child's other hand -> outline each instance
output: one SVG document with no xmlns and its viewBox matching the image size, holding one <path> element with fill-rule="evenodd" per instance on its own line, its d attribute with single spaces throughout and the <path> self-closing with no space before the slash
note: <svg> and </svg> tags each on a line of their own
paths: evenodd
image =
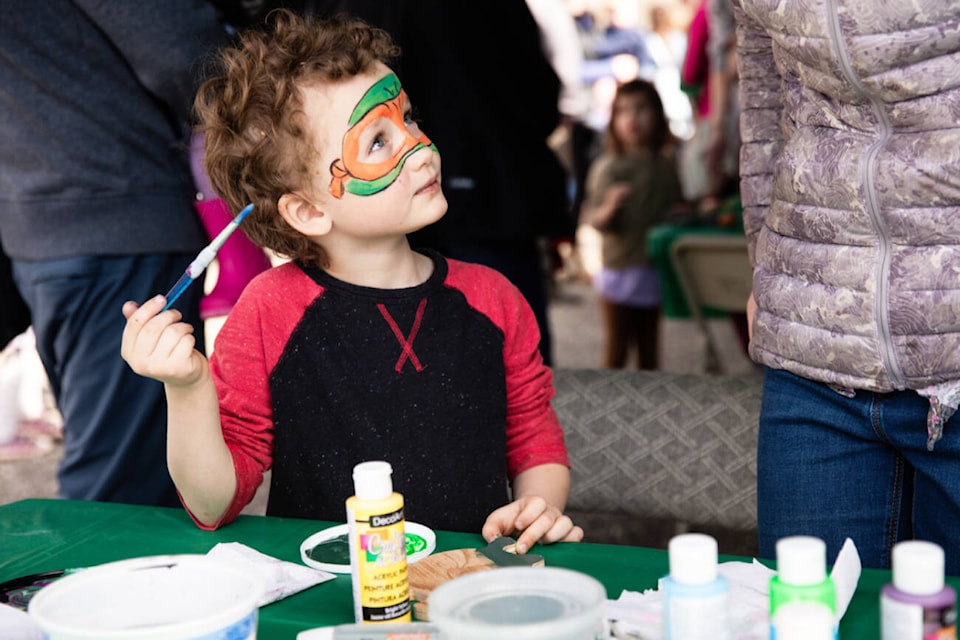
<svg viewBox="0 0 960 640">
<path fill-rule="evenodd" d="M 205 372 L 206 358 L 195 348 L 196 342 L 192 325 L 180 321 L 182 314 L 174 309 L 161 312 L 165 303 L 165 297 L 158 295 L 139 306 L 131 300 L 123 305 L 122 312 L 127 321 L 122 337 L 121 356 L 137 374 L 158 380 L 172 386 L 187 386 L 200 380 Z"/>
<path fill-rule="evenodd" d="M 516 546 L 517 553 L 525 553 L 536 543 L 551 543 L 563 541 L 576 542 L 583 540 L 583 530 L 574 524 L 570 518 L 538 496 L 525 496 L 496 510 L 488 516 L 481 533 L 485 540 L 490 541 L 500 536 L 512 536 L 520 532 Z"/>
<path fill-rule="evenodd" d="M 626 182 L 617 182 L 610 185 L 605 195 L 605 201 L 611 208 L 616 209 L 622 206 L 628 202 L 633 193 L 633 188 L 631 184 Z"/>
</svg>

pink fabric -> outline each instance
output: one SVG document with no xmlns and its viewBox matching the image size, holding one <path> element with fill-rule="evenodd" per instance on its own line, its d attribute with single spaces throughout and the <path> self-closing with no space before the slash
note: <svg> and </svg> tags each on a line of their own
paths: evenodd
<svg viewBox="0 0 960 640">
<path fill-rule="evenodd" d="M 688 34 L 688 46 L 681 72 L 681 84 L 686 87 L 695 87 L 699 89 L 696 104 L 698 118 L 706 118 L 710 111 L 709 88 L 709 60 L 707 50 L 707 45 L 709 32 L 706 2 L 702 2 L 690 23 Z"/>
</svg>

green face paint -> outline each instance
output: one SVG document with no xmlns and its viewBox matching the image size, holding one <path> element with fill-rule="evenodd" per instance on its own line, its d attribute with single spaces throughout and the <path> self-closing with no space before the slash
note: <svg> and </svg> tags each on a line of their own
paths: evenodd
<svg viewBox="0 0 960 640">
<path fill-rule="evenodd" d="M 350 564 L 348 535 L 344 534 L 323 541 L 306 551 L 308 557 L 317 562 L 328 564 Z M 427 548 L 427 541 L 421 536 L 411 533 L 405 533 L 406 553 L 408 557 Z"/>
<path fill-rule="evenodd" d="M 421 536 L 407 532 L 405 533 L 406 543 L 406 553 L 408 557 L 412 556 L 417 553 L 427 548 L 427 541 Z"/>
<path fill-rule="evenodd" d="M 436 148 L 425 134 L 414 136 L 408 130 L 404 115 L 405 94 L 396 75 L 390 72 L 367 90 L 354 109 L 348 121 L 349 128 L 343 138 L 341 156 L 331 164 L 331 174 L 330 193 L 337 198 L 342 197 L 345 191 L 357 195 L 371 195 L 383 190 L 393 183 L 402 170 L 406 160 L 415 152 L 428 147 L 436 153 Z M 383 131 L 386 138 L 400 131 L 402 141 L 387 160 L 375 162 L 363 161 L 362 140 L 365 133 L 373 127 Z"/>
<path fill-rule="evenodd" d="M 350 561 L 348 533 L 328 539 L 319 543 L 306 551 L 308 557 L 317 562 L 328 564 L 344 564 L 349 565 Z"/>
</svg>

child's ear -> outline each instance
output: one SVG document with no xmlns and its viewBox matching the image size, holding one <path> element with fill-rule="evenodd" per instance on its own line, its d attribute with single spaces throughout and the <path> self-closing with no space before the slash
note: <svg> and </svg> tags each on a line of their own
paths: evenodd
<svg viewBox="0 0 960 640">
<path fill-rule="evenodd" d="M 278 209 L 281 216 L 292 228 L 306 236 L 319 236 L 327 234 L 332 226 L 330 216 L 326 214 L 311 202 L 302 196 L 292 193 L 285 193 L 278 201 Z"/>
</svg>

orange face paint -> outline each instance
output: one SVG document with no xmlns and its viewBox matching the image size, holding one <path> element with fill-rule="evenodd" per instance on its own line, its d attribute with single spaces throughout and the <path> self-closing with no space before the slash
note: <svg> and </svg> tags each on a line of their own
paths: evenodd
<svg viewBox="0 0 960 640">
<path fill-rule="evenodd" d="M 343 138 L 341 156 L 330 165 L 331 174 L 330 193 L 337 198 L 341 198 L 345 191 L 357 195 L 372 195 L 388 187 L 399 175 L 407 158 L 420 149 L 429 147 L 436 153 L 436 148 L 425 134 L 415 137 L 408 131 L 403 109 L 406 96 L 396 75 L 390 73 L 373 85 L 358 102 L 348 122 L 349 128 Z M 371 163 L 360 160 L 363 134 L 371 127 L 382 127 L 402 131 L 403 142 L 387 160 Z"/>
</svg>

